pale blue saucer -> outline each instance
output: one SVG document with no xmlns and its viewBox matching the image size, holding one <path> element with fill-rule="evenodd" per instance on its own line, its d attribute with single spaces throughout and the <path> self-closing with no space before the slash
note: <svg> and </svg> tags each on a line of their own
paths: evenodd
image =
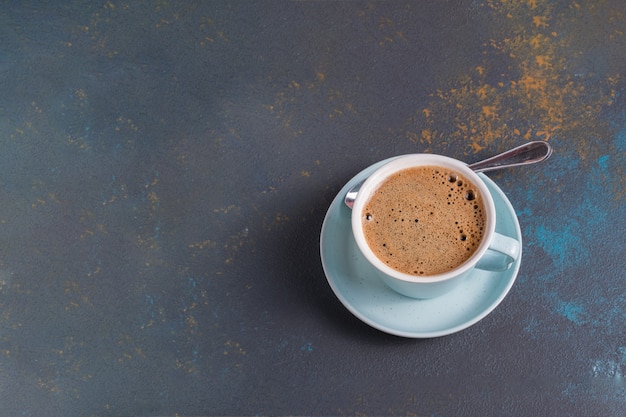
<svg viewBox="0 0 626 417">
<path fill-rule="evenodd" d="M 353 238 L 350 219 L 351 210 L 344 205 L 343 198 L 352 186 L 366 178 L 386 160 L 369 167 L 357 175 L 344 186 L 330 205 L 321 230 L 320 247 L 322 263 L 328 282 L 336 295 L 346 308 L 362 321 L 375 328 L 394 335 L 413 338 L 429 338 L 443 336 L 460 331 L 478 322 L 496 308 L 511 289 L 520 268 L 521 255 L 506 272 L 491 272 L 475 269 L 469 277 L 452 291 L 440 297 L 428 300 L 417 300 L 398 294 L 385 285 L 377 276 L 373 268 L 364 260 Z M 496 184 L 483 174 L 479 174 L 492 194 L 497 213 L 496 231 L 521 241 L 521 230 L 514 210 L 508 199 Z"/>
</svg>

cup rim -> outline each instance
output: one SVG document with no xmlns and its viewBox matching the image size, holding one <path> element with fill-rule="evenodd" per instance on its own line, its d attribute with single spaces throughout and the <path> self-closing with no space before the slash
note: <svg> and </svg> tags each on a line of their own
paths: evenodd
<svg viewBox="0 0 626 417">
<path fill-rule="evenodd" d="M 384 274 L 401 281 L 412 283 L 432 283 L 450 280 L 472 269 L 483 256 L 487 250 L 495 232 L 496 212 L 492 196 L 483 180 L 462 161 L 443 155 L 423 153 L 414 153 L 399 156 L 380 167 L 367 178 L 362 185 L 352 207 L 351 220 L 353 235 L 359 249 L 368 262 Z M 373 191 L 387 178 L 394 173 L 408 168 L 420 166 L 438 166 L 456 170 L 472 182 L 478 189 L 482 196 L 486 212 L 485 233 L 478 247 L 471 257 L 455 268 L 446 272 L 427 276 L 418 276 L 404 273 L 388 266 L 375 255 L 367 243 L 365 239 L 362 227 L 362 209 Z"/>
</svg>

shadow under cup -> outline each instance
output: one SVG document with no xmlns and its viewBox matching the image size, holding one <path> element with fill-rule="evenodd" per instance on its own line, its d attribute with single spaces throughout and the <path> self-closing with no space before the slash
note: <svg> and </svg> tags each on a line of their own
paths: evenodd
<svg viewBox="0 0 626 417">
<path fill-rule="evenodd" d="M 391 288 L 399 293 L 409 297 L 422 299 L 440 296 L 451 290 L 471 273 L 474 268 L 495 271 L 506 270 L 520 255 L 520 246 L 518 240 L 495 233 L 496 219 L 496 212 L 493 199 L 487 187 L 480 177 L 462 162 L 445 156 L 429 154 L 410 154 L 396 158 L 376 170 L 362 185 L 354 202 L 351 217 L 352 229 L 356 243 L 365 258 L 377 271 L 381 279 Z M 433 166 L 447 172 L 459 174 L 469 180 L 482 197 L 484 214 L 483 236 L 473 254 L 458 266 L 442 273 L 421 276 L 408 274 L 393 268 L 377 257 L 366 241 L 363 224 L 364 208 L 382 184 L 386 182 L 393 174 L 406 169 Z"/>
</svg>

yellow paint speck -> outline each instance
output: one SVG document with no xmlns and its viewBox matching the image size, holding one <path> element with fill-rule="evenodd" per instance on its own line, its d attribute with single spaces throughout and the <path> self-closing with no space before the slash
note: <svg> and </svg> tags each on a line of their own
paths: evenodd
<svg viewBox="0 0 626 417">
<path fill-rule="evenodd" d="M 547 68 L 550 67 L 550 59 L 548 56 L 544 55 L 539 55 L 535 57 L 535 59 L 538 65 L 541 67 Z"/>
<path fill-rule="evenodd" d="M 496 115 L 496 107 L 494 106 L 483 106 L 482 109 L 482 111 L 486 118 L 487 117 L 495 117 Z"/>
<path fill-rule="evenodd" d="M 485 148 L 486 147 L 482 146 L 476 142 L 473 142 L 471 145 L 474 152 L 474 153 L 478 153 L 479 152 Z"/>
<path fill-rule="evenodd" d="M 535 26 L 540 28 L 544 28 L 548 27 L 547 19 L 546 16 L 534 16 L 533 18 L 533 22 Z"/>
</svg>

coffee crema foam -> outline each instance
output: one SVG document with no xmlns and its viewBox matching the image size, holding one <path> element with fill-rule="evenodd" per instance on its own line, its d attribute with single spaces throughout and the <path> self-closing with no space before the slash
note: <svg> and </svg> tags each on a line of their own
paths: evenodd
<svg viewBox="0 0 626 417">
<path fill-rule="evenodd" d="M 418 276 L 426 276 L 440 274 L 454 269 L 471 257 L 478 247 L 484 235 L 485 219 L 485 212 L 483 199 L 476 187 L 465 177 L 447 168 L 434 166 L 427 166 L 404 169 L 394 174 L 382 183 L 367 203 L 362 212 L 362 219 L 365 239 L 376 256 L 390 267 L 407 274 Z"/>
</svg>

